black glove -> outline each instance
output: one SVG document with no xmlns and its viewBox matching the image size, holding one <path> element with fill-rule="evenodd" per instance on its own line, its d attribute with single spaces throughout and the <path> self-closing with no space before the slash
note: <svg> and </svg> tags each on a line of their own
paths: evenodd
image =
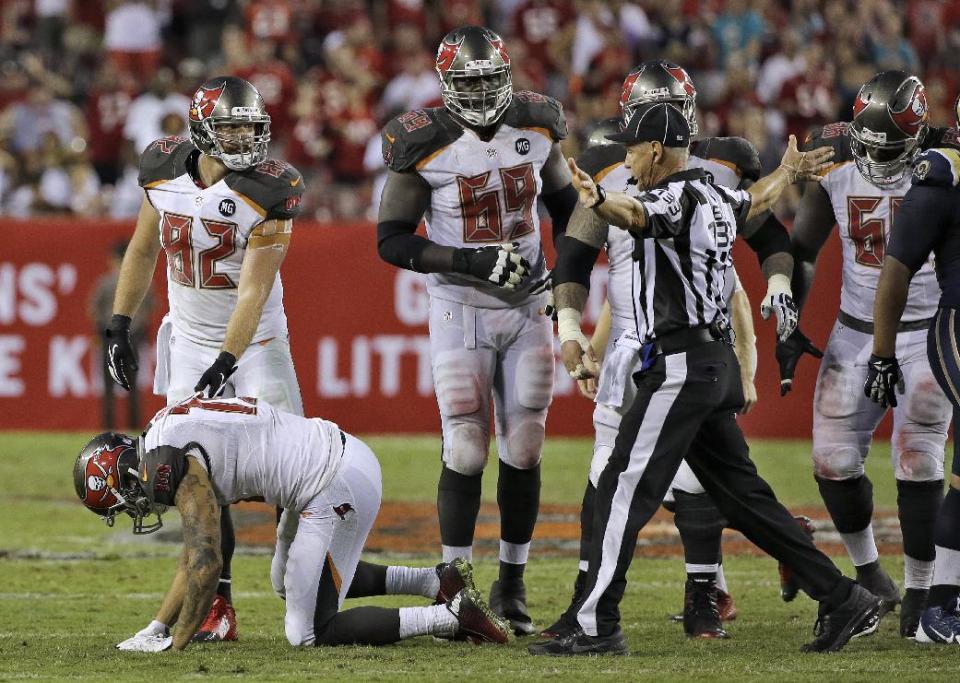
<svg viewBox="0 0 960 683">
<path fill-rule="evenodd" d="M 454 251 L 453 268 L 454 272 L 472 275 L 479 279 L 491 282 L 504 289 L 513 290 L 530 271 L 529 263 L 518 253 L 519 243 L 515 242 L 476 248 L 459 248 Z"/>
<path fill-rule="evenodd" d="M 529 291 L 531 295 L 538 295 L 545 292 L 548 292 L 548 299 L 541 313 L 556 322 L 557 317 L 557 311 L 553 294 L 552 271 L 547 270 L 542 278 L 531 284 Z"/>
<path fill-rule="evenodd" d="M 823 353 L 797 328 L 786 340 L 777 342 L 775 354 L 779 366 L 780 376 L 780 395 L 785 396 L 792 388 L 792 383 L 796 367 L 804 352 L 818 359 L 823 358 Z"/>
<path fill-rule="evenodd" d="M 196 385 L 194 390 L 198 392 L 208 389 L 207 398 L 214 398 L 221 395 L 225 387 L 227 380 L 236 370 L 236 357 L 227 352 L 221 352 L 213 364 L 205 371 Z"/>
<path fill-rule="evenodd" d="M 131 391 L 131 382 L 138 367 L 137 355 L 130 336 L 130 330 L 131 318 L 124 315 L 113 315 L 108 327 L 104 332 L 107 343 L 107 356 L 106 361 L 107 369 L 113 381 L 126 390 Z"/>
<path fill-rule="evenodd" d="M 871 355 L 868 365 L 868 372 L 864 387 L 864 394 L 885 409 L 888 405 L 896 408 L 897 404 L 896 393 L 903 394 L 905 390 L 904 379 L 896 357 L 886 358 Z"/>
</svg>

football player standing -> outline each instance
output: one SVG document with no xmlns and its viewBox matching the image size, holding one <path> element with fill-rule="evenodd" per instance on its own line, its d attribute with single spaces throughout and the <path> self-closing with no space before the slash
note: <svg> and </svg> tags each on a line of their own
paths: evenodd
<svg viewBox="0 0 960 683">
<path fill-rule="evenodd" d="M 287 411 L 302 415 L 302 402 L 290 351 L 279 269 L 289 246 L 294 216 L 298 215 L 304 182 L 299 172 L 287 163 L 267 157 L 271 121 L 258 91 L 247 81 L 233 77 L 216 77 L 202 84 L 193 97 L 189 115 L 190 137 L 162 138 L 152 143 L 141 156 L 139 181 L 145 193 L 133 236 L 121 267 L 108 334 L 108 368 L 115 381 L 129 391 L 131 372 L 138 362 L 129 334 L 130 322 L 149 288 L 161 249 L 166 253 L 169 311 L 158 333 L 158 360 L 153 390 L 174 404 L 199 391 L 215 398 L 227 390 L 237 395 L 259 397 Z M 230 593 L 234 532 L 228 508 L 220 513 L 223 568 L 214 603 L 196 638 L 207 641 L 237 640 L 237 626 Z M 279 541 L 275 563 L 283 560 L 284 545 Z"/>
<path fill-rule="evenodd" d="M 577 212 L 584 220 L 583 228 L 575 218 L 570 228 L 577 231 L 562 238 L 562 246 L 577 262 L 593 264 L 601 247 L 606 246 L 609 266 L 607 296 L 611 314 L 606 349 L 595 349 L 605 356 L 594 411 L 595 443 L 589 478 L 585 489 L 581 515 L 580 565 L 570 606 L 557 621 L 541 633 L 548 638 L 562 637 L 578 627 L 576 616 L 587 574 L 596 484 L 611 454 L 622 418 L 634 400 L 635 388 L 629 379 L 640 367 L 639 341 L 630 330 L 635 326 L 632 295 L 634 236 L 622 230 L 609 228 L 590 212 Z M 673 511 L 683 547 L 687 572 L 683 616 L 686 635 L 706 639 L 727 637 L 720 622 L 733 619 L 737 611 L 727 589 L 721 563 L 721 537 L 726 521 L 685 461 L 668 491 L 666 505 Z M 697 132 L 696 89 L 687 72 L 679 65 L 661 60 L 643 62 L 624 79 L 620 102 L 621 118 L 616 133 L 640 105 L 655 102 L 670 102 L 682 112 L 693 134 Z M 747 186 L 760 177 L 761 168 L 758 153 L 750 142 L 740 137 L 700 138 L 691 143 L 688 168 L 703 168 L 714 182 L 733 189 Z M 576 163 L 607 191 L 624 192 L 632 182 L 625 164 L 626 148 L 618 143 L 597 144 L 584 151 Z M 734 317 L 744 390 L 747 411 L 757 399 L 753 379 L 757 362 L 750 307 L 742 288 L 733 299 L 735 274 L 728 281 L 724 297 L 740 315 Z M 749 240 L 764 260 L 779 238 L 786 248 L 786 231 L 770 212 L 752 224 Z"/>
<path fill-rule="evenodd" d="M 922 149 L 957 144 L 956 130 L 928 127 L 927 97 L 920 79 L 902 71 L 890 70 L 879 73 L 862 86 L 855 100 L 852 121 L 829 124 L 811 133 L 807 149 L 829 145 L 835 148 L 834 166 L 818 181 L 806 184 L 792 232 L 792 250 L 796 264 L 792 288 L 802 308 L 812 284 L 817 255 L 836 223 L 839 228 L 843 257 L 840 311 L 819 370 L 814 399 L 813 450 L 814 474 L 825 504 L 855 566 L 858 582 L 883 599 L 885 612 L 902 602 L 898 587 L 881 567 L 871 522 L 873 511 L 872 485 L 863 468 L 876 428 L 887 409 L 871 402 L 860 389 L 867 375 L 874 327 L 874 300 L 892 222 L 910 186 L 909 164 Z M 893 403 L 892 455 L 904 554 L 904 589 L 900 619 L 901 636 L 913 637 L 930 586 L 934 567 L 934 523 L 943 495 L 943 458 L 952 406 L 937 383 L 926 354 L 926 332 L 937 309 L 939 288 L 932 260 L 924 261 L 911 283 L 905 310 L 897 328 L 896 346 L 909 390 L 899 404 Z M 798 358 L 813 347 L 799 329 L 776 349 L 781 373 L 781 393 L 789 392 Z"/>
<path fill-rule="evenodd" d="M 442 466 L 438 488 L 438 509 L 444 561 L 470 557 L 481 497 L 481 479 L 488 458 L 491 395 L 494 406 L 499 470 L 497 497 L 501 512 L 500 573 L 490 593 L 490 608 L 509 619 L 517 635 L 536 632 L 527 611 L 523 576 L 539 506 L 540 464 L 547 410 L 552 398 L 554 370 L 553 338 L 550 319 L 539 314 L 546 298 L 533 283 L 546 277 L 536 200 L 541 198 L 552 219 L 554 239 L 561 234 L 578 199 L 558 143 L 568 134 L 561 104 L 539 93 L 513 91 L 510 60 L 500 36 L 485 27 L 469 26 L 452 30 L 439 45 L 436 62 L 444 107 L 412 111 L 392 120 L 383 130 L 383 151 L 388 173 L 379 211 L 378 251 L 382 259 L 396 266 L 427 274 L 432 371 L 443 431 Z M 414 234 L 423 217 L 426 224 L 426 238 Z"/>
</svg>

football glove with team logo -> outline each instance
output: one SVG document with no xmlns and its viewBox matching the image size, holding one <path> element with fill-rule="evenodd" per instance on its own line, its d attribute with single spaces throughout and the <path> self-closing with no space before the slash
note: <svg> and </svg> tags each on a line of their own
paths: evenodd
<svg viewBox="0 0 960 683">
<path fill-rule="evenodd" d="M 107 368 L 112 380 L 129 392 L 132 387 L 131 381 L 134 377 L 134 373 L 138 368 L 137 355 L 130 334 L 131 317 L 123 315 L 113 315 L 109 325 L 104 332 L 107 342 Z"/>
</svg>

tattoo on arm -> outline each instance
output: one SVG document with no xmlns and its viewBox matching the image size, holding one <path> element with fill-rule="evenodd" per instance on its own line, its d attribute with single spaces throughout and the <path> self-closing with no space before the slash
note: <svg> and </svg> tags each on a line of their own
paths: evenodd
<svg viewBox="0 0 960 683">
<path fill-rule="evenodd" d="M 607 239 L 609 225 L 604 221 L 592 210 L 584 207 L 578 203 L 571 216 L 568 224 L 566 234 L 598 249 L 603 247 Z"/>
<path fill-rule="evenodd" d="M 588 289 L 579 283 L 571 282 L 567 282 L 556 286 L 554 289 L 555 306 L 559 310 L 566 308 L 573 308 L 578 311 L 582 312 L 585 306 L 588 295 Z"/>
<path fill-rule="evenodd" d="M 184 649 L 203 620 L 212 602 L 222 566 L 220 547 L 220 507 L 216 500 L 207 475 L 198 464 L 190 459 L 188 472 L 181 483 L 175 499 L 182 518 L 184 545 L 186 556 L 186 588 L 178 626 L 174 638 L 174 649 Z"/>
</svg>

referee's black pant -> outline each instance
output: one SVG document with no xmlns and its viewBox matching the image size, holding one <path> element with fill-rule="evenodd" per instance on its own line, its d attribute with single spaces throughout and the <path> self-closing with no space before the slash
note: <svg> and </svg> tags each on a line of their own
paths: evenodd
<svg viewBox="0 0 960 683">
<path fill-rule="evenodd" d="M 634 554 L 638 533 L 659 507 L 684 457 L 724 516 L 754 544 L 793 569 L 800 585 L 812 598 L 833 608 L 847 598 L 851 584 L 824 553 L 820 553 L 757 472 L 734 414 L 744 403 L 738 362 L 731 347 L 719 340 L 659 356 L 651 368 L 633 376 L 638 386 L 637 398 L 622 420 L 614 450 L 598 482 L 587 586 L 577 619 L 587 634 L 604 636 L 615 632 L 620 619 L 619 606 L 626 584 L 626 574 Z"/>
</svg>

